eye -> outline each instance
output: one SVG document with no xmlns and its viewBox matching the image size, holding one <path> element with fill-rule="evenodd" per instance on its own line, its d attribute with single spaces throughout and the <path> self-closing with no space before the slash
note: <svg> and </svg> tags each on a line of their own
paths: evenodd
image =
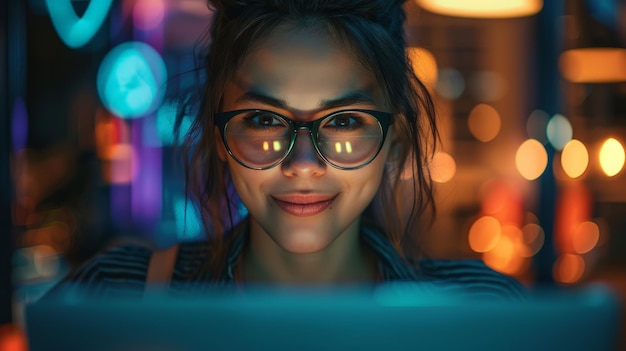
<svg viewBox="0 0 626 351">
<path fill-rule="evenodd" d="M 356 114 L 350 113 L 341 113 L 332 117 L 324 126 L 329 127 L 340 129 L 346 129 L 346 130 L 358 128 L 362 125 L 362 117 Z"/>
<path fill-rule="evenodd" d="M 335 117 L 332 123 L 334 122 L 335 125 L 339 127 L 346 127 L 350 125 L 352 121 L 352 119 L 347 115 L 340 115 L 336 117 Z"/>
<path fill-rule="evenodd" d="M 250 118 L 251 121 L 259 125 L 260 126 L 265 126 L 265 127 L 278 125 L 282 125 L 281 121 L 274 115 L 267 113 L 260 113 Z"/>
<path fill-rule="evenodd" d="M 283 127 L 286 125 L 281 118 L 273 113 L 261 111 L 257 111 L 244 117 L 246 125 L 250 128 L 264 129 L 269 128 L 279 127 Z"/>
</svg>

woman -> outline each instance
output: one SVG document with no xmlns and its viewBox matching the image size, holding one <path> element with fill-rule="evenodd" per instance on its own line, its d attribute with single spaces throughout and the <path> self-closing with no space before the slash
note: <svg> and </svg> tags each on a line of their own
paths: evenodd
<svg viewBox="0 0 626 351">
<path fill-rule="evenodd" d="M 484 296 L 520 296 L 520 284 L 487 268 L 479 261 L 419 260 L 417 238 L 420 224 L 434 214 L 432 189 L 426 164 L 437 138 L 434 108 L 428 91 L 411 70 L 405 51 L 402 0 L 289 0 L 226 0 L 210 2 L 215 10 L 210 36 L 210 48 L 205 64 L 206 84 L 197 117 L 187 138 L 186 166 L 188 190 L 200 206 L 209 240 L 198 243 L 184 243 L 177 246 L 171 264 L 164 264 L 147 248 L 130 245 L 109 249 L 66 278 L 66 282 L 77 282 L 103 295 L 143 293 L 149 271 L 165 271 L 167 284 L 172 291 L 188 290 L 192 286 L 223 284 L 320 285 L 355 284 L 399 280 L 432 281 L 456 291 L 469 291 Z M 250 213 L 242 219 L 236 218 L 241 201 Z"/>
</svg>

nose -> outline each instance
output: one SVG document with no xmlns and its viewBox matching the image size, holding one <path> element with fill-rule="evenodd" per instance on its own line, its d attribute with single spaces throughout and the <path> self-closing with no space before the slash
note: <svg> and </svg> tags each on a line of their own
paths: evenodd
<svg viewBox="0 0 626 351">
<path fill-rule="evenodd" d="M 312 176 L 319 176 L 325 173 L 327 165 L 324 161 L 318 154 L 313 144 L 313 140 L 309 131 L 305 129 L 297 130 L 297 133 L 293 148 L 290 153 L 281 165 L 283 173 L 288 176 L 299 176 L 303 177 Z"/>
</svg>

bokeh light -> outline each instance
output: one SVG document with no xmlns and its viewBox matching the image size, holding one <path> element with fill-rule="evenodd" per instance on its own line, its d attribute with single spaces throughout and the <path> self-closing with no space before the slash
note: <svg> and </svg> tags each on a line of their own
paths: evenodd
<svg viewBox="0 0 626 351">
<path fill-rule="evenodd" d="M 522 255 L 525 250 L 525 246 L 521 240 L 521 232 L 518 228 L 508 225 L 502 227 L 502 234 L 496 246 L 491 250 L 483 253 L 483 261 L 492 268 L 500 272 L 511 275 L 516 275 L 523 271 L 528 265 L 528 260 Z"/>
<path fill-rule="evenodd" d="M 449 100 L 454 100 L 460 97 L 465 89 L 465 81 L 463 76 L 458 70 L 451 68 L 445 68 L 439 70 L 438 75 L 436 86 L 436 91 L 440 96 Z"/>
<path fill-rule="evenodd" d="M 142 117 L 158 108 L 165 90 L 167 71 L 162 58 L 153 48 L 143 42 L 127 42 L 116 47 L 108 53 L 102 62 L 98 71 L 97 82 L 98 92 L 101 100 L 105 107 L 114 114 L 123 118 L 133 118 Z"/>
<path fill-rule="evenodd" d="M 554 148 L 558 150 L 562 150 L 565 145 L 572 139 L 573 131 L 571 124 L 567 118 L 559 114 L 555 114 L 548 122 L 546 131 L 548 139 Z"/>
<path fill-rule="evenodd" d="M 501 119 L 499 114 L 492 106 L 485 104 L 479 104 L 471 110 L 468 119 L 468 127 L 473 136 L 480 141 L 484 142 L 488 142 L 494 139 L 499 133 L 501 126 Z"/>
<path fill-rule="evenodd" d="M 564 171 L 570 178 L 579 178 L 586 170 L 589 163 L 589 157 L 587 149 L 581 141 L 573 139 L 565 145 L 561 154 L 561 164 Z"/>
<path fill-rule="evenodd" d="M 621 82 L 626 81 L 626 49 L 622 48 L 602 48 L 583 48 L 567 50 L 562 53 L 559 58 L 559 68 L 563 77 L 572 82 L 582 83 L 615 82 Z"/>
<path fill-rule="evenodd" d="M 437 63 L 432 53 L 424 48 L 410 47 L 407 50 L 407 54 L 414 72 L 419 79 L 429 88 L 433 88 L 437 81 Z"/>
<path fill-rule="evenodd" d="M 584 273 L 585 269 L 585 263 L 584 259 L 580 256 L 575 254 L 566 253 L 559 256 L 555 262 L 553 268 L 553 275 L 556 281 L 561 283 L 570 284 L 578 282 L 582 277 Z"/>
<path fill-rule="evenodd" d="M 483 216 L 474 222 L 470 228 L 468 236 L 469 245 L 472 250 L 476 252 L 486 252 L 492 250 L 498 243 L 500 239 L 502 231 L 500 223 L 496 218 L 489 216 Z"/>
<path fill-rule="evenodd" d="M 538 253 L 541 249 L 545 241 L 545 233 L 542 227 L 535 223 L 527 223 L 522 229 L 522 240 L 527 249 L 522 252 L 522 257 L 531 257 Z"/>
<path fill-rule="evenodd" d="M 431 12 L 451 16 L 477 18 L 506 18 L 528 16 L 535 14 L 540 11 L 543 5 L 543 0 L 509 0 L 505 1 L 497 0 L 481 0 L 477 1 L 455 0 L 417 0 L 417 3 L 425 9 Z"/>
<path fill-rule="evenodd" d="M 13 150 L 20 150 L 26 147 L 28 135 L 28 120 L 26 104 L 24 102 L 22 98 L 18 97 L 14 100 L 12 115 L 11 132 L 11 137 Z"/>
<path fill-rule="evenodd" d="M 481 207 L 482 213 L 492 216 L 497 219 L 502 223 L 506 223 L 519 225 L 523 221 L 524 213 L 524 197 L 521 193 L 516 184 L 503 180 L 492 180 L 483 184 L 480 191 L 481 195 Z"/>
<path fill-rule="evenodd" d="M 102 164 L 103 179 L 109 183 L 116 184 L 129 184 L 135 177 L 137 175 L 139 162 L 137 154 L 132 145 L 130 144 L 121 143 L 112 145 L 110 150 L 111 154 L 110 162 Z"/>
<path fill-rule="evenodd" d="M 579 224 L 575 229 L 573 233 L 572 240 L 572 245 L 575 252 L 579 254 L 584 254 L 590 251 L 595 248 L 599 241 L 600 235 L 600 230 L 597 224 L 593 222 L 589 221 L 584 222 Z"/>
<path fill-rule="evenodd" d="M 526 126 L 527 130 L 527 134 L 529 138 L 539 140 L 542 144 L 546 144 L 548 141 L 546 131 L 548 122 L 550 118 L 546 112 L 542 110 L 534 110 L 528 117 Z"/>
<path fill-rule="evenodd" d="M 87 8 L 82 17 L 78 17 L 75 11 L 71 0 L 46 0 L 46 2 L 52 23 L 61 40 L 69 47 L 73 48 L 77 48 L 81 47 L 91 40 L 95 34 L 101 27 L 110 10 L 113 0 L 99 0 L 89 1 Z"/>
<path fill-rule="evenodd" d="M 515 161 L 518 172 L 527 180 L 534 180 L 541 176 L 546 168 L 548 160 L 548 156 L 546 150 L 540 142 L 534 139 L 528 139 L 519 147 L 516 153 Z"/>
<path fill-rule="evenodd" d="M 617 140 L 613 138 L 608 138 L 603 144 L 600 151 L 599 157 L 600 161 L 600 165 L 603 171 L 607 176 L 611 177 L 616 175 L 623 169 L 625 160 L 625 153 L 623 145 Z"/>
<path fill-rule="evenodd" d="M 443 183 L 447 182 L 453 178 L 456 172 L 456 162 L 452 156 L 444 152 L 437 152 L 434 156 L 431 162 L 430 168 L 432 180 L 439 183 Z"/>
<path fill-rule="evenodd" d="M 130 131 L 124 120 L 112 116 L 103 109 L 99 109 L 96 114 L 95 137 L 96 151 L 99 158 L 103 160 L 109 161 L 113 159 L 113 147 L 118 144 L 129 142 L 130 136 L 129 138 Z"/>
<path fill-rule="evenodd" d="M 7 323 L 0 325 L 0 350 L 7 351 L 26 351 L 29 349 L 25 332 L 24 328 L 20 327 L 15 323 Z"/>
<path fill-rule="evenodd" d="M 478 101 L 489 102 L 500 99 L 506 92 L 506 86 L 505 81 L 499 73 L 488 71 L 478 72 L 473 75 L 470 82 L 471 91 Z"/>
<path fill-rule="evenodd" d="M 133 23 L 136 28 L 144 30 L 152 30 L 161 26 L 162 26 L 164 17 L 165 17 L 166 7 L 164 0 L 137 0 L 133 9 Z"/>
</svg>

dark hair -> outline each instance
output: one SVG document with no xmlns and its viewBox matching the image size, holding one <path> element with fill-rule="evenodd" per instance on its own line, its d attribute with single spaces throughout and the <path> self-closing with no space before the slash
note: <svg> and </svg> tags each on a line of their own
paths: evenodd
<svg viewBox="0 0 626 351">
<path fill-rule="evenodd" d="M 401 0 L 223 0 L 208 2 L 215 12 L 209 34 L 204 37 L 207 51 L 203 68 L 206 81 L 200 99 L 196 117 L 186 137 L 183 153 L 185 164 L 187 192 L 198 202 L 206 230 L 212 241 L 210 259 L 205 268 L 212 272 L 211 276 L 216 280 L 224 266 L 228 236 L 222 235 L 239 222 L 236 211 L 239 200 L 231 180 L 227 165 L 218 158 L 217 143 L 222 141 L 214 133 L 214 114 L 218 112 L 225 85 L 233 76 L 247 53 L 281 26 L 319 30 L 329 34 L 333 39 L 349 45 L 358 60 L 373 73 L 379 83 L 394 116 L 395 130 L 399 142 L 393 153 L 398 162 L 384 172 L 380 190 L 362 217 L 363 224 L 376 227 L 386 236 L 402 257 L 416 254 L 419 248 L 415 239 L 421 225 L 420 220 L 429 209 L 434 216 L 433 190 L 427 164 L 438 138 L 433 102 L 428 91 L 412 70 L 406 54 L 403 27 L 405 16 Z M 403 169 L 414 172 L 409 182 L 400 179 Z"/>
</svg>

